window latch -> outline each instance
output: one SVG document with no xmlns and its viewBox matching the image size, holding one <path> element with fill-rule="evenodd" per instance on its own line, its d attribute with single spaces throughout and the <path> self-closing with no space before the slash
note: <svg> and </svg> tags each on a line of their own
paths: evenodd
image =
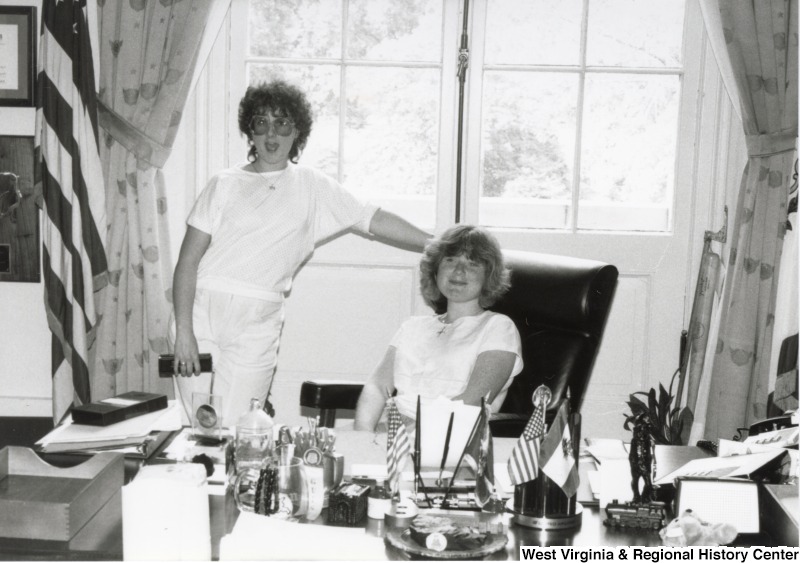
<svg viewBox="0 0 800 563">
<path fill-rule="evenodd" d="M 457 74 L 459 81 L 463 83 L 465 79 L 466 70 L 468 66 L 469 56 L 469 48 L 460 48 L 458 56 L 458 65 Z"/>
</svg>

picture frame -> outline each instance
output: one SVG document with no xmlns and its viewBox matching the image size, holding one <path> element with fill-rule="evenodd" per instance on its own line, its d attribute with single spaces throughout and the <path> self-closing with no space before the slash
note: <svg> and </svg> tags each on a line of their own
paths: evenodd
<svg viewBox="0 0 800 563">
<path fill-rule="evenodd" d="M 36 6 L 0 6 L 0 106 L 33 107 L 35 102 L 36 59 L 35 38 Z"/>
</svg>

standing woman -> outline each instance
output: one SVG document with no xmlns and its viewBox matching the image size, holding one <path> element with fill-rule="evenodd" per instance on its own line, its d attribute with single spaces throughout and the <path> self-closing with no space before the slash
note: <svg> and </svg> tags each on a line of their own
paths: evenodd
<svg viewBox="0 0 800 563">
<path fill-rule="evenodd" d="M 210 392 L 210 374 L 200 373 L 199 350 L 212 353 L 215 375 L 213 392 L 223 396 L 223 426 L 233 425 L 254 396 L 264 402 L 271 386 L 284 316 L 284 295 L 291 287 L 293 275 L 318 242 L 351 227 L 401 245 L 421 250 L 430 235 L 391 213 L 360 202 L 332 178 L 315 169 L 297 164 L 312 127 L 312 111 L 304 93 L 286 82 L 276 81 L 248 88 L 239 105 L 238 126 L 249 142 L 248 162 L 219 172 L 213 177 L 198 198 L 188 219 L 173 282 L 175 374 L 180 399 L 190 403 L 192 391 Z"/>
<path fill-rule="evenodd" d="M 519 334 L 512 320 L 505 315 L 488 310 L 509 288 L 509 276 L 499 244 L 493 235 L 479 227 L 468 225 L 455 225 L 428 244 L 420 262 L 420 285 L 423 298 L 436 314 L 408 318 L 396 333 L 383 359 L 365 385 L 357 403 L 354 426 L 356 430 L 374 430 L 382 414 L 387 397 L 397 390 L 396 401 L 399 412 L 407 421 L 416 418 L 416 405 L 418 395 L 423 404 L 441 398 L 477 406 L 487 397 L 493 413 L 500 408 L 514 377 L 522 370 L 521 343 Z"/>
</svg>

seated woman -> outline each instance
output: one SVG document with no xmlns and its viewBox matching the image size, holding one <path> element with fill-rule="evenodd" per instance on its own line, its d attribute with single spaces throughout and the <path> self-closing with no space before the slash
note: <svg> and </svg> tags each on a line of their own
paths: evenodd
<svg viewBox="0 0 800 563">
<path fill-rule="evenodd" d="M 521 345 L 519 334 L 512 320 L 506 316 L 487 310 L 509 287 L 509 273 L 504 264 L 501 250 L 495 237 L 481 228 L 468 225 L 458 225 L 449 229 L 426 246 L 420 265 L 421 293 L 427 304 L 433 308 L 437 315 L 412 317 L 403 324 L 394 337 L 383 359 L 365 385 L 357 404 L 354 426 L 356 430 L 374 430 L 382 414 L 387 397 L 397 390 L 396 402 L 401 415 L 412 420 L 416 417 L 417 395 L 424 402 L 443 397 L 469 405 L 480 406 L 482 398 L 488 397 L 493 412 L 500 408 L 513 378 L 522 370 Z"/>
</svg>

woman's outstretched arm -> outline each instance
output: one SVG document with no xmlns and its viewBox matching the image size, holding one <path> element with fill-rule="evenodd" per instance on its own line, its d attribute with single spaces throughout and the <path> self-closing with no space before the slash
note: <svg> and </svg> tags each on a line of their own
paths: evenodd
<svg viewBox="0 0 800 563">
<path fill-rule="evenodd" d="M 398 244 L 407 246 L 419 251 L 422 251 L 426 243 L 433 235 L 424 231 L 402 218 L 395 214 L 382 209 L 378 209 L 373 216 L 369 228 L 370 233 L 377 236 Z"/>
</svg>

